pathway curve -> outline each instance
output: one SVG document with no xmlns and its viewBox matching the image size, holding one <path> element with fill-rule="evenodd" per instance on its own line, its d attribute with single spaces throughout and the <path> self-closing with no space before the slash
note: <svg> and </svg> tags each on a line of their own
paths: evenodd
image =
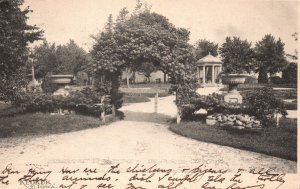
<svg viewBox="0 0 300 189">
<path fill-rule="evenodd" d="M 153 101 L 139 104 L 125 105 L 122 109 L 125 111 L 126 119 L 121 121 L 115 122 L 109 125 L 91 129 L 69 133 L 30 138 L 25 138 L 0 140 L 1 145 L 5 144 L 11 144 L 6 148 L 1 150 L 0 161 L 2 165 L 12 162 L 19 165 L 27 163 L 33 163 L 64 165 L 83 163 L 91 163 L 103 165 L 110 165 L 116 163 L 120 163 L 124 166 L 131 166 L 137 163 L 153 164 L 157 163 L 165 167 L 171 167 L 178 170 L 184 167 L 194 167 L 201 164 L 204 164 L 214 168 L 225 168 L 231 170 L 237 170 L 238 168 L 261 167 L 277 167 L 277 171 L 292 172 L 296 172 L 296 162 L 273 157 L 261 154 L 208 143 L 197 141 L 177 135 L 170 131 L 166 123 L 171 116 L 176 113 L 172 103 L 175 97 L 167 97 L 159 99 L 159 110 L 160 114 L 153 116 L 153 112 L 154 106 Z"/>
<path fill-rule="evenodd" d="M 234 169 L 242 167 L 277 167 L 280 171 L 296 172 L 296 162 L 273 157 L 261 154 L 198 141 L 180 136 L 170 131 L 165 123 L 170 117 L 176 113 L 172 103 L 174 97 L 159 98 L 159 114 L 156 116 L 152 113 L 154 108 L 153 98 L 151 102 L 128 105 L 121 109 L 125 111 L 126 119 L 122 121 L 115 122 L 107 126 L 75 132 L 30 138 L 8 139 L 1 139 L 0 143 L 8 145 L 6 149 L 1 150 L 0 159 L 0 163 L 9 162 L 15 162 L 22 163 L 32 159 L 42 162 L 69 161 L 89 160 L 92 161 L 111 161 L 115 160 L 129 162 L 134 162 L 141 160 L 170 163 L 177 162 L 184 164 L 205 163 L 214 166 L 225 166 Z"/>
</svg>

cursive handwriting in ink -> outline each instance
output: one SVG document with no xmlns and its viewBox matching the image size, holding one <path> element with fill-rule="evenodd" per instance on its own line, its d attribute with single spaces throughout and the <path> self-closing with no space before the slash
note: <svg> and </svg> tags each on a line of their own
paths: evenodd
<svg viewBox="0 0 300 189">
<path fill-rule="evenodd" d="M 0 183 L 5 185 L 9 185 L 8 175 L 2 176 L 0 174 Z"/>
<path fill-rule="evenodd" d="M 60 188 L 67 189 L 72 189 L 70 188 L 78 183 L 73 181 L 71 184 L 67 185 L 62 184 L 58 187 Z"/>
<path fill-rule="evenodd" d="M 124 189 L 147 189 L 145 188 L 144 188 L 140 186 L 138 186 L 138 187 L 133 185 L 132 183 L 128 183 L 126 188 Z"/>
<path fill-rule="evenodd" d="M 157 167 L 157 164 L 154 165 L 149 167 L 145 167 L 144 165 L 137 164 L 133 167 L 129 167 L 126 171 L 126 172 L 133 173 L 147 173 L 145 172 L 150 173 L 169 173 L 169 175 L 172 171 L 172 169 L 164 169 Z"/>
<path fill-rule="evenodd" d="M 129 181 L 135 181 L 136 180 L 146 182 L 151 182 L 151 180 L 150 179 L 156 174 L 154 173 L 153 173 L 149 175 L 145 174 L 141 174 L 143 175 L 136 174 L 129 179 Z"/>
<path fill-rule="evenodd" d="M 236 187 L 237 183 L 234 183 L 232 184 L 228 187 L 225 189 L 251 189 L 249 188 L 254 189 L 263 189 L 265 186 L 265 184 L 256 185 L 243 187 L 237 186 Z"/>
<path fill-rule="evenodd" d="M 30 168 L 27 173 L 28 174 L 26 174 L 17 181 L 27 181 L 31 182 L 29 181 L 36 182 L 45 182 L 47 181 L 47 177 L 53 172 L 51 171 L 38 171 L 34 168 Z"/>
<path fill-rule="evenodd" d="M 64 166 L 60 171 L 59 173 L 64 174 L 74 174 L 78 172 L 80 170 L 78 169 L 71 170 L 67 167 L 65 168 Z"/>
<path fill-rule="evenodd" d="M 114 186 L 113 185 L 109 183 L 110 184 L 100 183 L 101 184 L 97 185 L 97 188 L 113 188 Z"/>
<path fill-rule="evenodd" d="M 7 165 L 5 169 L 0 173 L 5 174 L 19 174 L 20 172 L 16 170 L 13 170 L 12 165 L 11 163 Z"/>
<path fill-rule="evenodd" d="M 276 170 L 274 168 L 264 169 L 266 168 L 262 168 L 258 170 L 254 169 L 250 169 L 249 173 L 256 175 L 260 175 L 258 176 L 258 180 L 262 181 L 279 182 L 281 183 L 276 187 L 279 188 L 282 184 L 286 183 L 285 182 L 284 178 L 286 174 L 282 173 L 277 173 L 273 172 Z"/>
</svg>

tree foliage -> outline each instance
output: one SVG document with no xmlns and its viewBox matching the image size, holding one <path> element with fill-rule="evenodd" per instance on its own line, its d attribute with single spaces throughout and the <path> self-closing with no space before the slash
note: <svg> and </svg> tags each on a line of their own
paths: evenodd
<svg viewBox="0 0 300 189">
<path fill-rule="evenodd" d="M 75 74 L 83 70 L 87 69 L 89 62 L 88 56 L 84 49 L 83 49 L 76 44 L 74 40 L 70 40 L 68 44 L 64 45 L 60 45 L 56 46 L 55 43 L 50 43 L 45 41 L 40 45 L 34 48 L 33 57 L 35 66 L 36 78 L 44 78 L 48 73 L 57 74 Z"/>
<path fill-rule="evenodd" d="M 31 11 L 28 7 L 23 10 L 20 8 L 23 3 L 23 0 L 5 0 L 0 2 L 0 67 L 0 99 L 6 101 L 14 99 L 18 92 L 24 85 L 24 84 L 21 72 L 23 71 L 22 67 L 24 67 L 26 62 L 28 58 L 28 44 L 33 42 L 41 38 L 43 32 L 35 26 L 29 25 L 27 23 L 28 16 L 26 15 Z"/>
<path fill-rule="evenodd" d="M 226 37 L 226 41 L 222 45 L 220 49 L 220 54 L 222 58 L 223 64 L 223 68 L 225 73 L 241 73 L 246 72 L 250 73 L 253 68 L 253 63 L 254 53 L 252 48 L 251 47 L 251 43 L 246 40 L 242 40 L 238 37 Z"/>
<path fill-rule="evenodd" d="M 145 62 L 141 63 L 137 68 L 137 71 L 143 74 L 148 80 L 149 83 L 150 81 L 150 77 L 152 72 L 157 71 L 157 69 L 152 62 Z"/>
<path fill-rule="evenodd" d="M 277 40 L 271 35 L 269 34 L 264 36 L 264 37 L 261 41 L 257 42 L 254 49 L 255 51 L 255 55 L 257 71 L 259 73 L 258 82 L 261 83 L 267 83 L 268 81 L 268 75 L 266 74 L 273 74 L 280 71 L 285 67 L 287 63 L 285 58 L 284 45 L 280 38 Z"/>
<path fill-rule="evenodd" d="M 189 31 L 183 28 L 177 28 L 169 22 L 167 18 L 159 14 L 150 11 L 149 6 L 144 6 L 138 3 L 133 13 L 129 17 L 127 9 L 122 9 L 120 12 L 116 23 L 113 23 L 112 16 L 109 16 L 105 29 L 98 37 L 94 37 L 96 41 L 91 52 L 95 63 L 95 73 L 103 79 L 103 76 L 107 78 L 110 77 L 113 85 L 114 82 L 118 84 L 121 71 L 127 68 L 134 68 L 131 70 L 135 70 L 143 64 L 151 63 L 158 69 L 162 70 L 171 76 L 171 81 L 178 84 L 179 83 L 183 84 L 186 79 L 190 77 L 192 72 L 188 72 L 187 69 L 193 66 L 192 46 L 188 45 L 189 35 Z M 115 84 L 116 90 L 113 86 L 110 94 L 116 97 L 118 85 Z"/>
<path fill-rule="evenodd" d="M 211 55 L 216 56 L 218 55 L 218 44 L 217 44 L 213 42 L 208 41 L 208 40 L 203 39 L 198 41 L 197 41 L 195 45 L 195 56 L 196 60 L 198 60 L 206 56 L 210 53 Z"/>
<path fill-rule="evenodd" d="M 288 83 L 297 84 L 297 64 L 295 63 L 289 63 L 287 67 L 282 71 L 282 78 L 285 83 Z"/>
</svg>

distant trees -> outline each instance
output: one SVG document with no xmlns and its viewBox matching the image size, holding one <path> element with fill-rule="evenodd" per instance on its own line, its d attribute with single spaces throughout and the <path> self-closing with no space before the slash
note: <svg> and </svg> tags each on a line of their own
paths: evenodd
<svg viewBox="0 0 300 189">
<path fill-rule="evenodd" d="M 196 60 L 198 60 L 206 56 L 210 53 L 211 55 L 216 56 L 218 55 L 218 44 L 204 39 L 200 39 L 202 40 L 197 41 L 195 45 L 194 44 L 195 50 L 195 56 Z"/>
<path fill-rule="evenodd" d="M 83 49 L 76 44 L 74 40 L 70 40 L 68 44 L 64 45 L 59 45 L 57 47 L 54 43 L 50 43 L 45 41 L 40 45 L 34 48 L 33 54 L 33 58 L 35 66 L 35 74 L 37 78 L 44 78 L 48 73 L 57 74 L 75 74 L 82 70 L 87 69 L 89 62 L 88 56 L 84 49 Z"/>
<path fill-rule="evenodd" d="M 284 45 L 280 38 L 277 41 L 272 35 L 268 34 L 269 35 L 265 35 L 261 41 L 257 42 L 254 48 L 255 53 L 256 73 L 257 71 L 259 75 L 258 78 L 258 82 L 261 83 L 267 83 L 268 81 L 268 73 L 273 74 L 277 72 L 282 71 L 283 69 L 287 64 L 287 62 L 285 58 Z"/>
<path fill-rule="evenodd" d="M 23 3 L 23 0 L 2 0 L 0 3 L 0 70 L 0 100 L 8 101 L 12 101 L 17 98 L 19 90 L 27 83 L 24 83 L 24 67 L 29 55 L 28 44 L 40 39 L 41 39 L 43 33 L 38 27 L 27 24 L 28 15 L 27 14 L 31 11 L 28 7 L 23 10 L 20 8 Z"/>
<path fill-rule="evenodd" d="M 268 34 L 263 37 L 263 39 L 257 42 L 253 48 L 251 45 L 251 43 L 246 40 L 242 40 L 238 37 L 227 37 L 225 43 L 222 44 L 219 50 L 221 56 L 223 61 L 223 73 L 233 73 L 254 72 L 258 73 L 258 83 L 268 83 L 268 74 L 271 75 L 280 71 L 283 71 L 287 64 L 286 57 L 285 59 L 284 44 L 279 37 L 278 41 L 272 35 Z"/>
</svg>

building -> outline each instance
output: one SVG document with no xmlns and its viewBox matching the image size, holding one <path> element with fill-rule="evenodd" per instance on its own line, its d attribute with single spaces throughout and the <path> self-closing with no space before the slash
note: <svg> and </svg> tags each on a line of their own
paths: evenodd
<svg viewBox="0 0 300 189">
<path fill-rule="evenodd" d="M 199 83 L 203 86 L 216 86 L 219 84 L 221 84 L 221 78 L 220 74 L 222 70 L 222 61 L 218 58 L 213 56 L 209 53 L 210 54 L 202 58 L 197 61 L 197 77 L 199 81 Z"/>
<path fill-rule="evenodd" d="M 169 79 L 168 75 L 163 72 L 159 70 L 158 70 L 151 73 L 149 78 L 146 77 L 143 73 L 137 72 L 131 73 L 129 74 L 130 82 L 133 83 L 165 83 L 169 81 Z M 126 81 L 126 73 L 127 72 L 123 71 L 122 76 L 122 80 Z"/>
</svg>

